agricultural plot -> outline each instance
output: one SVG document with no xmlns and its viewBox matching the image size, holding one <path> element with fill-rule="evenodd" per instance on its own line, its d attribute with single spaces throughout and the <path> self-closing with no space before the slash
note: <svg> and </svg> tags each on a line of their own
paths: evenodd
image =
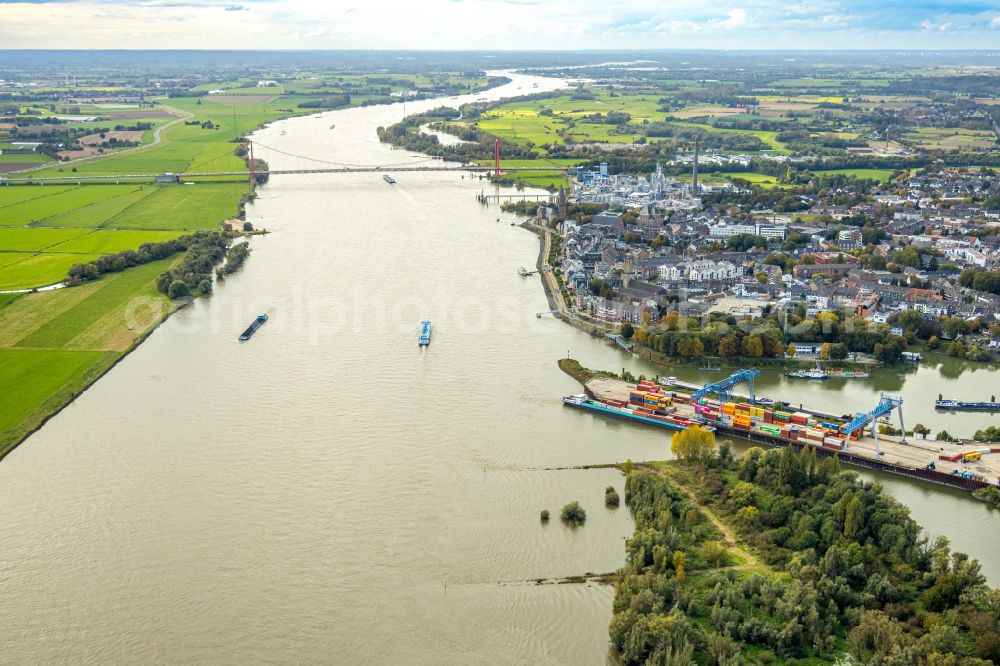
<svg viewBox="0 0 1000 666">
<path fill-rule="evenodd" d="M 57 283 L 66 277 L 69 268 L 75 263 L 85 263 L 96 259 L 99 255 L 94 254 L 18 253 L 2 253 L 6 257 L 17 255 L 17 259 L 0 267 L 0 290 L 11 290 L 28 289 Z"/>
<path fill-rule="evenodd" d="M 178 230 L 212 230 L 221 228 L 221 222 L 237 214 L 240 198 L 247 189 L 246 183 L 202 183 L 195 185 L 174 185 L 161 188 L 132 207 L 126 213 L 115 218 L 112 225 L 117 229 Z"/>
<path fill-rule="evenodd" d="M 969 149 L 986 149 L 995 145 L 996 137 L 992 132 L 981 130 L 969 130 L 957 128 L 939 128 L 921 127 L 917 131 L 904 134 L 905 138 L 913 142 L 919 147 L 926 149 L 952 150 Z"/>
<path fill-rule="evenodd" d="M 0 252 L 38 252 L 83 235 L 87 231 L 75 229 L 21 228 L 0 228 Z"/>
<path fill-rule="evenodd" d="M 187 232 L 179 231 L 145 231 L 117 230 L 98 230 L 75 236 L 73 239 L 48 247 L 47 251 L 53 253 L 111 254 L 130 249 L 134 249 L 145 243 L 161 243 L 181 236 Z"/>
<path fill-rule="evenodd" d="M 139 291 L 154 284 L 156 277 L 168 267 L 172 260 L 164 260 L 142 266 L 120 273 L 107 275 L 96 283 L 96 287 L 81 300 L 62 312 L 56 317 L 44 323 L 14 343 L 15 347 L 46 348 L 80 348 L 74 340 L 111 314 L 119 313 L 123 319 L 119 324 L 127 329 L 130 322 L 125 321 L 126 307 Z M 88 337 L 93 338 L 100 331 L 91 331 Z"/>
<path fill-rule="evenodd" d="M 50 411 L 56 409 L 72 395 L 72 387 L 80 384 L 79 379 L 101 361 L 113 356 L 109 353 L 92 351 L 59 351 L 43 350 L 0 349 L 0 383 L 7 387 L 17 387 L 17 391 L 9 391 L 4 401 L 4 409 L 0 411 L 0 451 L 5 450 L 15 439 L 13 433 L 28 430 L 25 426 L 29 424 L 33 427 Z M 58 400 L 57 396 L 64 396 L 63 400 Z"/>
<path fill-rule="evenodd" d="M 113 227 L 116 219 L 126 214 L 130 207 L 157 192 L 158 186 L 148 185 L 135 190 L 70 210 L 48 218 L 38 223 L 35 227 L 62 227 L 69 228 L 73 227 L 92 228 L 107 226 Z"/>
<path fill-rule="evenodd" d="M 18 391 L 9 391 L 0 414 L 0 453 L 5 450 L 99 376 L 172 308 L 170 301 L 155 290 L 155 278 L 172 264 L 172 259 L 167 259 L 106 276 L 97 281 L 72 288 L 21 295 L 7 302 L 0 297 L 0 386 L 17 387 Z"/>
<path fill-rule="evenodd" d="M 891 169 L 839 169 L 833 170 L 814 171 L 818 175 L 845 175 L 854 177 L 860 179 L 866 179 L 877 180 L 884 183 L 888 182 L 893 172 Z"/>
<path fill-rule="evenodd" d="M 21 186 L 6 186 L 0 187 L 0 225 L 2 222 L 5 208 L 26 201 L 34 199 L 39 199 L 45 196 L 50 196 L 62 193 L 77 187 L 76 185 L 48 185 L 44 186 L 23 187 Z"/>
<path fill-rule="evenodd" d="M 753 172 L 720 172 L 716 175 L 728 179 L 741 179 L 763 187 L 773 187 L 778 186 L 778 181 L 776 177 L 765 174 Z"/>
<path fill-rule="evenodd" d="M 92 185 L 94 186 L 79 187 L 55 194 L 46 194 L 48 188 L 40 188 L 37 191 L 44 196 L 3 207 L 0 211 L 0 226 L 23 226 L 38 223 L 56 215 L 100 201 L 131 192 L 141 188 L 137 185 Z"/>
</svg>

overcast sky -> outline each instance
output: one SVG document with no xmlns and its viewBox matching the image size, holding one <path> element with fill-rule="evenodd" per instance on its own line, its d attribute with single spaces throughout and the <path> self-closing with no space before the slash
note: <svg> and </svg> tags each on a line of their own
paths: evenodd
<svg viewBox="0 0 1000 666">
<path fill-rule="evenodd" d="M 1000 49 L 1000 0 L 740 0 L 364 0 L 73 0 L 0 0 L 0 48 L 311 49 L 560 49 L 683 48 L 835 49 L 839 48 Z"/>
</svg>

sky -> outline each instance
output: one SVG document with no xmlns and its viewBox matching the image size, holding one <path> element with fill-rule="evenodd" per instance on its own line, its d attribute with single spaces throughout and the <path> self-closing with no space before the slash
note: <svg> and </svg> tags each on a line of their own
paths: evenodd
<svg viewBox="0 0 1000 666">
<path fill-rule="evenodd" d="M 623 0 L 249 0 L 0 0 L 0 48 L 141 49 L 408 49 L 547 50 L 655 48 L 758 49 L 1000 49 L 1000 0 Z"/>
</svg>

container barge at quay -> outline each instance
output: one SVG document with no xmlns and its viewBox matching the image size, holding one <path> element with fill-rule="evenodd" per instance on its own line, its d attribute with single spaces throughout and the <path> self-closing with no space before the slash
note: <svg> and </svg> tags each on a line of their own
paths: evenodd
<svg viewBox="0 0 1000 666">
<path fill-rule="evenodd" d="M 419 346 L 429 346 L 431 339 L 431 323 L 428 319 L 421 322 L 420 332 L 418 340 Z"/>
<path fill-rule="evenodd" d="M 766 407 L 754 402 L 752 386 L 749 399 L 732 395 L 733 378 L 747 380 L 754 372 L 742 370 L 729 379 L 700 387 L 685 384 L 683 391 L 675 390 L 685 383 L 667 380 L 668 386 L 645 380 L 635 384 L 612 377 L 595 376 L 582 381 L 587 394 L 564 398 L 564 404 L 642 422 L 660 421 L 654 425 L 671 428 L 661 420 L 665 415 L 675 420 L 674 431 L 694 425 L 713 429 L 717 436 L 738 438 L 769 446 L 814 450 L 818 457 L 838 456 L 841 462 L 876 471 L 899 475 L 970 491 L 1000 484 L 1000 446 L 971 450 L 968 443 L 938 441 L 918 437 L 886 435 L 878 432 L 884 418 L 899 413 L 899 430 L 905 430 L 902 420 L 902 398 L 883 393 L 877 397 L 878 403 L 870 411 L 834 416 L 801 405 L 797 410 L 780 403 Z M 651 419 L 645 410 L 660 411 L 660 419 Z"/>
<path fill-rule="evenodd" d="M 608 400 L 600 401 L 589 399 L 586 394 L 564 396 L 563 403 L 570 406 L 614 416 L 673 430 L 683 430 L 692 425 L 700 425 L 707 430 L 714 431 L 713 427 L 703 425 L 692 420 L 670 414 L 666 410 L 641 407 L 632 407 L 623 401 Z"/>
<path fill-rule="evenodd" d="M 252 335 L 268 320 L 268 316 L 265 313 L 257 317 L 251 324 L 239 337 L 239 341 L 244 341 L 249 340 Z"/>
</svg>

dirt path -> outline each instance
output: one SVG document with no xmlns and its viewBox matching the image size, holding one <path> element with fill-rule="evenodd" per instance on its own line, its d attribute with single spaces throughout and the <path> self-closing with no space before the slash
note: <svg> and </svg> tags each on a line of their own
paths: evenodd
<svg viewBox="0 0 1000 666">
<path fill-rule="evenodd" d="M 742 560 L 744 564 L 724 568 L 746 569 L 760 567 L 761 563 L 754 555 L 741 546 L 732 530 L 713 512 L 699 502 L 694 492 L 679 482 L 673 477 L 661 469 L 647 465 L 637 465 L 636 467 L 653 473 L 669 481 L 676 488 L 689 497 L 699 511 L 723 534 L 726 546 L 732 554 Z"/>
</svg>

